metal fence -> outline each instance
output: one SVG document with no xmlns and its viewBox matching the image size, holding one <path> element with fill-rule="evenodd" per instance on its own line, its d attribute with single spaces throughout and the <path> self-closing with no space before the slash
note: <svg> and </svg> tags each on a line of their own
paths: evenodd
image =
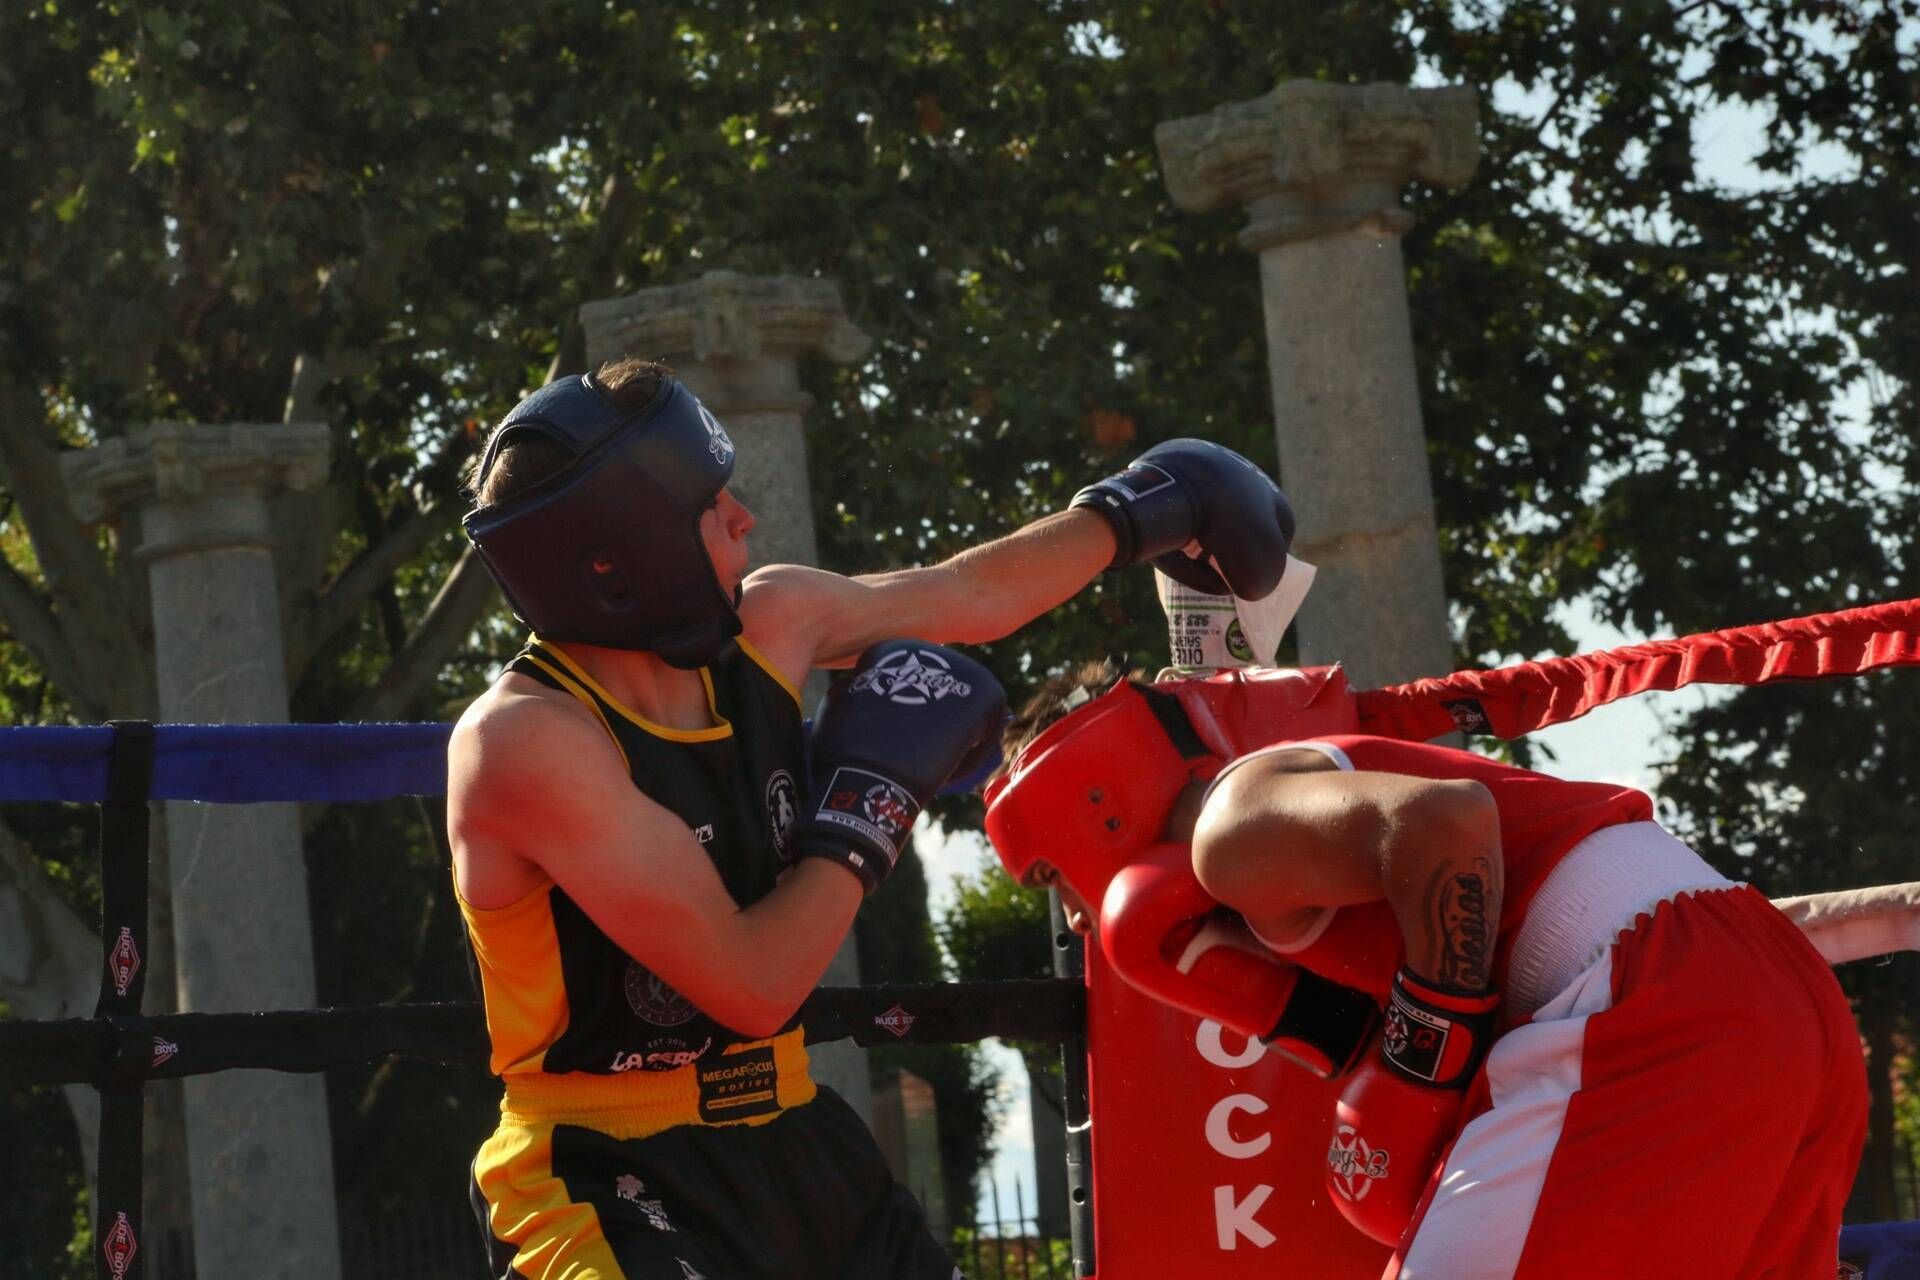
<svg viewBox="0 0 1920 1280">
<path fill-rule="evenodd" d="M 971 1280 L 1071 1280 L 1073 1273 L 1071 1244 L 1060 1227 L 1051 1233 L 1043 1230 L 1037 1217 L 1029 1214 L 1020 1182 L 1014 1180 L 1010 1205 L 1006 1203 L 997 1184 L 990 1182 L 990 1209 L 974 1227 L 954 1229 L 951 1246 L 954 1261 Z"/>
<path fill-rule="evenodd" d="M 489 1274 L 486 1255 L 475 1217 L 461 1205 L 436 1205 L 402 1217 L 366 1218 L 341 1208 L 340 1234 L 342 1274 L 358 1280 L 481 1280 Z M 147 1280 L 200 1280 L 185 1240 L 176 1233 L 154 1232 L 144 1244 Z"/>
<path fill-rule="evenodd" d="M 475 1219 L 464 1206 L 438 1205 L 399 1217 L 367 1218 L 342 1209 L 340 1232 L 343 1274 L 358 1280 L 480 1280 L 489 1275 L 485 1251 Z M 1003 1204 L 996 1188 L 991 1213 L 975 1226 L 954 1229 L 950 1247 L 955 1262 L 970 1280 L 1072 1280 L 1071 1250 L 1067 1239 L 1042 1233 L 1016 1185 L 1012 1204 Z M 198 1280 L 184 1239 L 158 1231 L 145 1243 L 148 1280 Z"/>
</svg>

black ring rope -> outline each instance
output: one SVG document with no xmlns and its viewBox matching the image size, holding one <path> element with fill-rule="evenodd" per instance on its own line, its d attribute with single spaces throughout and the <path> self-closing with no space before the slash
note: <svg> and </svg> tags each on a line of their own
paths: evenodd
<svg viewBox="0 0 1920 1280">
<path fill-rule="evenodd" d="M 480 1004 L 457 1002 L 217 1014 L 193 1013 L 0 1023 L 0 1087 L 88 1084 L 104 1089 L 137 1091 L 145 1082 L 238 1069 L 319 1072 L 395 1055 L 448 1065 L 485 1065 L 489 1047 Z M 1060 1043 L 1076 1035 L 1084 1020 L 1084 989 L 1074 979 L 1050 978 L 967 984 L 907 984 L 815 989 L 799 1012 L 808 1044 L 851 1037 L 859 1045 L 972 1042 L 991 1036 Z"/>
<path fill-rule="evenodd" d="M 100 811 L 102 977 L 95 1015 L 84 1019 L 0 1022 L 0 1087 L 88 1084 L 100 1093 L 94 1264 L 97 1280 L 141 1280 L 143 1093 L 147 1082 L 235 1069 L 318 1072 L 397 1054 L 443 1064 L 485 1066 L 489 1048 L 482 1007 L 471 1002 L 235 1013 L 141 1014 L 148 950 L 151 802 L 165 798 L 230 803 L 303 800 L 344 802 L 441 793 L 445 768 L 431 766 L 448 733 L 445 725 L 159 726 L 140 721 L 116 721 L 99 728 L 0 729 L 0 800 L 95 801 Z M 799 1011 L 807 1043 L 849 1038 L 861 1045 L 970 1042 L 993 1036 L 1063 1044 L 1068 1072 L 1069 1166 L 1075 1254 L 1091 1273 L 1090 1165 L 1086 1151 L 1085 992 L 1077 964 L 1078 940 L 1059 928 L 1077 955 L 1056 961 L 1057 978 L 966 984 L 912 984 L 815 989 Z M 349 762 L 332 779 L 317 776 L 330 755 Z M 337 747 L 370 741 L 375 747 L 338 757 Z"/>
</svg>

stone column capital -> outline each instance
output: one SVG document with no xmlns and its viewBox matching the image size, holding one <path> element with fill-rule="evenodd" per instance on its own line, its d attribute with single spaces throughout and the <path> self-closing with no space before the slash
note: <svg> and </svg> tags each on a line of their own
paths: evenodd
<svg viewBox="0 0 1920 1280">
<path fill-rule="evenodd" d="M 137 553 L 144 558 L 231 546 L 271 547 L 272 534 L 267 521 L 268 499 L 284 492 L 314 489 L 326 480 L 331 444 L 327 423 L 209 424 L 162 422 L 143 426 L 60 459 L 70 504 L 79 519 L 91 523 L 122 523 L 130 513 L 139 515 L 144 537 Z"/>
<path fill-rule="evenodd" d="M 1399 236 L 1413 224 L 1400 204 L 1400 188 L 1413 179 L 1451 189 L 1469 180 L 1479 159 L 1478 94 L 1472 87 L 1412 88 L 1393 84 L 1343 85 L 1312 81 L 1287 81 L 1259 99 L 1224 105 L 1205 115 L 1164 122 L 1156 130 L 1156 141 L 1170 194 L 1180 208 L 1197 213 L 1232 203 L 1248 205 L 1250 220 L 1241 240 L 1251 249 L 1362 228 Z"/>
<path fill-rule="evenodd" d="M 589 366 L 625 355 L 663 359 L 681 370 L 718 412 L 804 412 L 810 400 L 798 387 L 798 359 L 817 354 L 844 365 L 865 357 L 873 341 L 850 320 L 833 281 L 795 276 L 749 276 L 730 271 L 712 271 L 688 283 L 641 290 L 624 297 L 587 303 L 580 310 Z"/>
</svg>

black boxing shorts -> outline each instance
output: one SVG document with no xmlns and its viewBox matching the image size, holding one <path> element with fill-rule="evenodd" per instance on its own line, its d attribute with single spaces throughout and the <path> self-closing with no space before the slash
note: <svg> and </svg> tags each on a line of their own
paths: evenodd
<svg viewBox="0 0 1920 1280">
<path fill-rule="evenodd" d="M 618 1126 L 579 1124 L 508 1115 L 475 1157 L 470 1191 L 489 1249 L 490 1275 L 502 1280 L 771 1280 L 956 1280 L 961 1274 L 931 1234 L 918 1201 L 896 1183 L 868 1129 L 840 1096 L 822 1087 L 813 1100 L 756 1125 L 683 1124 L 644 1136 L 622 1137 Z"/>
</svg>

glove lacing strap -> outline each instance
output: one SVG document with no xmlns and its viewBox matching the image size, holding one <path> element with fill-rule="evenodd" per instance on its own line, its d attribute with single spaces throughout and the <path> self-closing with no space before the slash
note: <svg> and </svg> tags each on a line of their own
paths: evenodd
<svg viewBox="0 0 1920 1280">
<path fill-rule="evenodd" d="M 1382 1056 L 1387 1064 L 1408 1080 L 1438 1088 L 1463 1090 L 1473 1078 L 1492 1043 L 1500 996 L 1496 991 L 1472 993 L 1448 990 L 1426 983 L 1404 967 L 1395 976 L 1386 1011 L 1382 1036 Z"/>
</svg>

